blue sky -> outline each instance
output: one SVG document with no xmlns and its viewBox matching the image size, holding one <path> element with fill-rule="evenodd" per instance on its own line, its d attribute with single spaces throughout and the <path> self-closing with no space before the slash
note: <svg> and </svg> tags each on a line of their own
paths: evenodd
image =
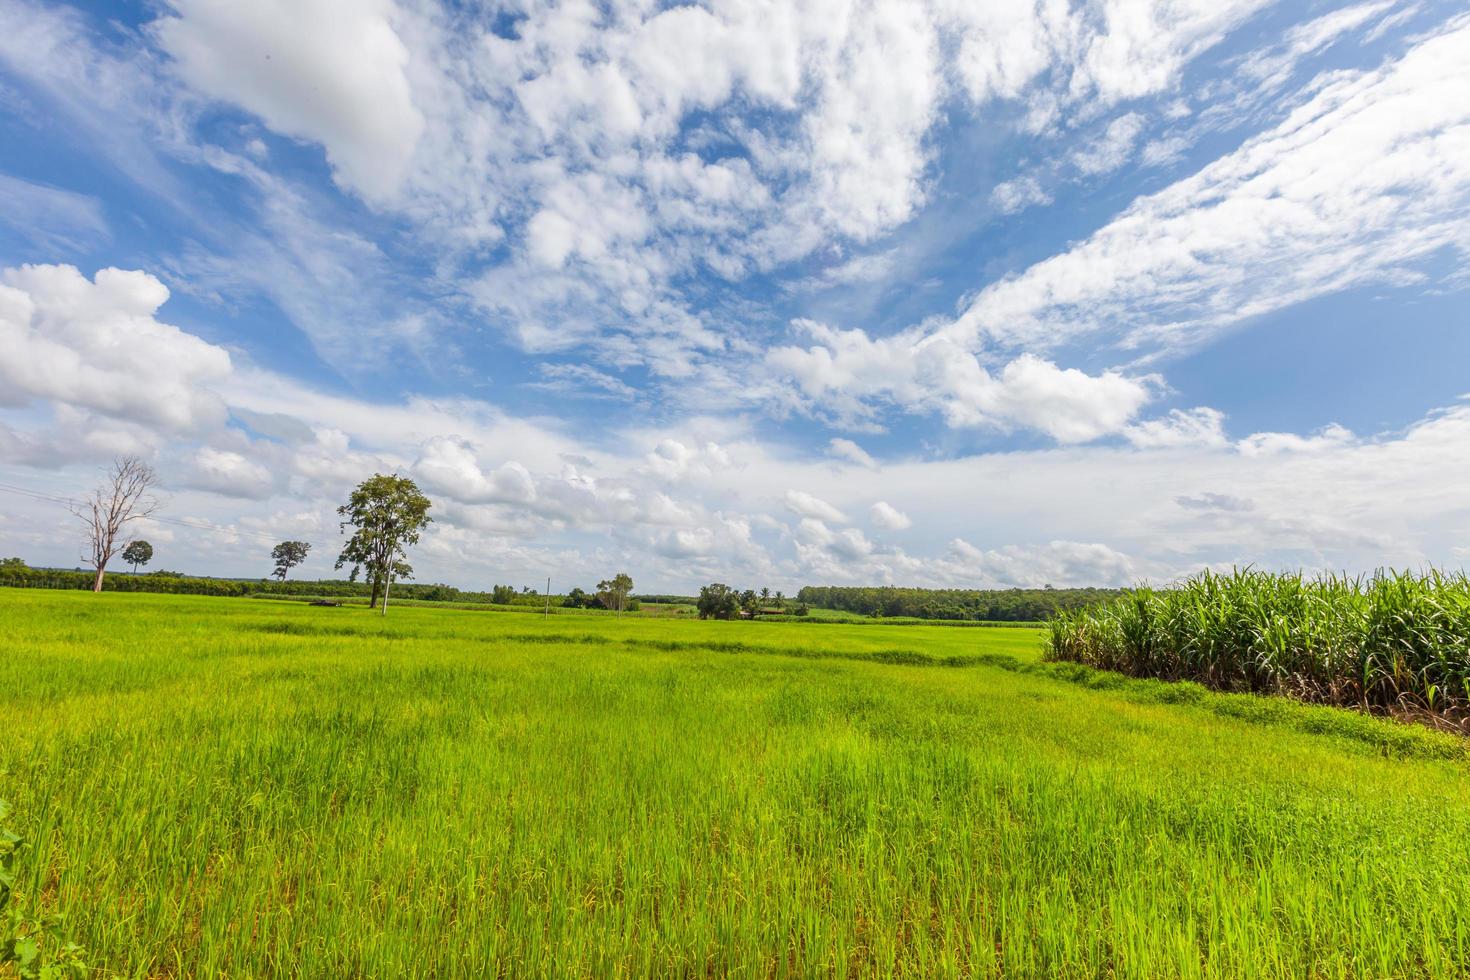
<svg viewBox="0 0 1470 980">
<path fill-rule="evenodd" d="M 328 574 L 337 542 L 332 510 L 354 482 L 378 469 L 413 474 L 436 501 L 437 524 L 417 554 L 420 579 L 585 585 L 621 568 L 643 588 L 686 590 L 711 579 L 790 590 L 816 581 L 978 586 L 1160 582 L 1211 565 L 1347 570 L 1463 563 L 1470 554 L 1470 271 L 1470 18 L 1453 2 L 977 2 L 443 3 L 421 0 L 49 4 L 0 0 L 0 483 L 67 497 L 83 492 L 114 453 L 140 452 L 158 468 L 175 523 L 142 527 L 166 566 L 217 574 L 264 574 L 272 541 L 301 536 L 317 545 L 304 574 Z M 46 564 L 76 564 L 79 533 L 63 508 L 10 493 L 0 511 L 0 550 Z"/>
</svg>

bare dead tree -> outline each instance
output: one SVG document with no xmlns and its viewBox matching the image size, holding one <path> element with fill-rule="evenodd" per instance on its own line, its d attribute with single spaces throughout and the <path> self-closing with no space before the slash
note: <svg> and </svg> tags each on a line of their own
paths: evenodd
<svg viewBox="0 0 1470 980">
<path fill-rule="evenodd" d="M 123 456 L 114 461 L 106 479 L 78 505 L 72 508 L 72 513 L 86 525 L 90 553 L 81 557 L 91 563 L 96 572 L 93 591 L 101 593 L 107 564 L 127 543 L 124 532 L 128 523 L 148 517 L 158 509 L 160 503 L 149 493 L 156 482 L 156 474 L 150 466 L 136 456 Z"/>
</svg>

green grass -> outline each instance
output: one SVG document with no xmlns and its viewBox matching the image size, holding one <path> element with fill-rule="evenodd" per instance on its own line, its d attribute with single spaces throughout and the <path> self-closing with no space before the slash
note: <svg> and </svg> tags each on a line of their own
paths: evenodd
<svg viewBox="0 0 1470 980">
<path fill-rule="evenodd" d="M 1443 734 L 1337 710 L 1127 678 L 1039 660 L 1046 634 L 1033 630 L 688 622 L 636 617 L 520 617 L 406 606 L 381 619 L 360 608 L 176 596 L 1 590 L 0 795 L 13 802 L 12 827 L 37 845 L 18 885 L 23 902 L 67 913 L 66 927 L 98 966 L 130 976 L 367 976 L 1464 977 L 1470 966 L 1470 766 L 1463 743 Z"/>
</svg>

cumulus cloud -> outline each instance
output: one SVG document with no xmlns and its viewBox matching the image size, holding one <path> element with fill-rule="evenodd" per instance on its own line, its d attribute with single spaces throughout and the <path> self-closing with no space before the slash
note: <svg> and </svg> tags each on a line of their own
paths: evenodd
<svg viewBox="0 0 1470 980">
<path fill-rule="evenodd" d="M 1293 433 L 1267 432 L 1253 434 L 1240 441 L 1238 448 L 1242 454 L 1252 456 L 1266 456 L 1285 453 L 1314 453 L 1352 444 L 1355 440 L 1354 434 L 1343 426 L 1332 424 L 1311 435 L 1301 435 Z"/>
<path fill-rule="evenodd" d="M 955 539 L 950 543 L 949 558 L 952 575 L 962 575 L 989 586 L 1040 587 L 1044 585 L 1075 586 L 1102 584 L 1115 586 L 1129 584 L 1137 575 L 1137 567 L 1133 559 L 1105 544 L 1068 541 L 1054 541 L 1038 546 L 1009 545 L 998 549 L 980 549 L 962 539 Z"/>
<path fill-rule="evenodd" d="M 974 355 L 938 338 L 921 338 L 912 333 L 874 340 L 861 330 L 841 330 L 805 320 L 799 326 L 818 343 L 808 348 L 780 347 L 767 354 L 767 365 L 794 385 L 810 408 L 831 411 L 840 421 L 863 420 L 874 416 L 874 401 L 888 401 L 908 411 L 939 412 L 952 427 L 1023 427 L 1038 430 L 1061 442 L 1085 442 L 1122 430 L 1154 395 L 1156 377 L 1129 377 L 1112 370 L 1094 376 L 1073 368 L 1062 368 L 1040 357 L 1025 353 L 1006 364 L 997 375 L 986 370 Z"/>
<path fill-rule="evenodd" d="M 792 513 L 807 519 L 832 523 L 845 523 L 847 519 L 843 513 L 831 504 L 805 491 L 792 489 L 785 492 L 783 505 Z"/>
<path fill-rule="evenodd" d="M 405 71 L 410 54 L 391 23 L 393 9 L 390 0 L 265 0 L 244 4 L 220 0 L 170 0 L 173 13 L 154 22 L 152 29 L 181 76 L 200 92 L 251 111 L 279 133 L 322 143 L 340 182 L 372 199 L 382 199 L 394 193 L 406 172 L 425 121 L 415 105 Z"/>
<path fill-rule="evenodd" d="M 428 488 L 438 491 L 462 503 L 492 502 L 518 504 L 529 504 L 537 500 L 537 490 L 534 479 L 523 465 L 513 460 L 507 461 L 488 472 L 483 470 L 474 450 L 465 440 L 449 436 L 436 436 L 426 441 L 413 468 Z"/>
<path fill-rule="evenodd" d="M 1221 40 L 1229 31 L 1266 5 L 1267 0 L 1197 0 L 1159 5 L 1107 0 L 1089 5 L 947 3 L 948 13 L 961 27 L 956 63 L 968 93 L 977 102 L 1022 96 L 1053 69 L 1061 76 L 1057 87 L 1032 94 L 1034 112 L 1046 123 L 1066 104 L 1086 100 L 1106 106 L 1167 89 L 1189 61 Z"/>
<path fill-rule="evenodd" d="M 1135 203 L 1080 244 L 980 290 L 954 322 L 918 326 L 884 337 L 803 320 L 794 325 L 816 343 L 772 349 L 766 364 L 799 391 L 798 402 L 848 424 L 873 423 L 886 405 L 941 413 L 952 426 L 1033 427 L 1067 443 L 1125 431 L 1139 446 L 1183 439 L 1220 443 L 1212 417 L 1198 409 L 1128 429 L 1154 392 L 1155 380 L 1109 372 L 1093 376 L 1046 361 L 1043 353 L 1097 334 L 1151 355 L 1200 343 L 1245 319 L 1351 286 L 1401 277 L 1443 248 L 1470 255 L 1470 162 L 1470 19 L 1458 18 L 1379 69 L 1326 75 L 1284 121 L 1193 175 Z M 1109 124 L 1102 149 L 1092 148 L 1075 162 L 1084 170 L 1105 171 L 1129 152 L 1142 127 L 1138 115 L 1126 115 Z"/>
<path fill-rule="evenodd" d="M 1003 214 L 1014 214 L 1033 205 L 1051 204 L 1052 196 L 1044 190 L 1035 176 L 1025 175 L 998 184 L 992 189 L 991 200 Z"/>
<path fill-rule="evenodd" d="M 900 531 L 905 530 L 912 526 L 912 520 L 905 514 L 885 501 L 877 501 L 869 510 L 870 518 L 873 524 L 880 529 L 891 531 Z"/>
<path fill-rule="evenodd" d="M 1062 4 L 603 4 L 518 4 L 511 37 L 468 8 L 446 17 L 435 3 L 168 3 L 148 30 L 101 37 L 90 14 L 19 0 L 0 6 L 0 60 L 39 119 L 54 119 L 196 233 L 156 267 L 176 289 L 231 313 L 260 299 L 304 330 L 331 368 L 404 366 L 415 352 L 433 349 L 432 390 L 525 372 L 531 386 L 636 404 L 646 430 L 519 418 L 473 397 L 420 397 L 403 388 L 370 401 L 326 392 L 250 365 L 157 319 L 168 290 L 148 274 L 32 266 L 0 275 L 0 467 L 47 466 L 58 481 L 110 451 L 153 451 L 191 512 L 292 527 L 373 470 L 411 472 L 433 491 L 442 519 L 424 542 L 425 568 L 493 574 L 622 565 L 680 587 L 703 575 L 794 585 L 815 579 L 945 584 L 1127 581 L 1244 557 L 1288 564 L 1444 560 L 1446 530 L 1463 516 L 1465 412 L 1448 410 L 1398 433 L 1257 433 L 1233 443 L 1216 408 L 1147 409 L 1167 390 L 1151 364 L 1249 318 L 1322 293 L 1422 272 L 1425 256 L 1466 254 L 1468 24 L 1463 17 L 1395 42 L 1389 61 L 1323 75 L 1294 95 L 1281 93 L 1319 51 L 1401 16 L 1378 1 L 1327 12 L 1247 57 L 1221 56 L 1240 78 L 1194 87 L 1171 107 L 1134 100 L 1171 94 L 1188 64 L 1265 6 L 1264 0 Z M 1006 276 L 1006 257 L 988 257 L 932 294 L 960 309 L 895 331 L 887 317 L 932 314 L 921 272 L 900 302 L 861 287 L 911 271 L 970 214 L 1045 206 L 1058 185 L 1140 161 L 1161 166 L 1251 113 L 1266 132 L 1233 134 L 1223 159 L 1130 205 L 1051 259 Z M 91 197 L 0 177 L 22 235 L 69 248 L 106 238 L 105 218 Z M 950 215 L 950 137 L 976 124 L 1037 141 L 987 200 L 982 168 L 966 215 Z M 917 435 L 880 467 L 858 443 L 799 425 L 775 435 L 762 407 L 870 432 L 909 412 L 968 432 L 929 438 L 911 418 L 884 445 Z M 966 456 L 980 430 L 1037 432 L 1067 448 Z M 797 341 L 771 343 L 775 307 L 757 298 L 766 288 L 802 312 Z M 281 137 L 320 146 L 343 197 Z M 940 553 L 889 500 L 958 538 Z M 483 327 L 531 357 L 480 358 Z M 192 194 L 177 174 L 208 167 L 208 190 Z M 209 205 L 219 187 L 230 188 L 241 214 Z M 877 310 L 847 317 L 857 292 Z"/>
<path fill-rule="evenodd" d="M 677 292 L 678 279 L 702 268 L 733 281 L 809 256 L 829 242 L 866 243 L 911 219 L 930 194 L 934 176 L 931 137 L 949 107 L 980 114 L 995 100 L 1025 101 L 1040 125 L 1167 89 L 1187 64 L 1260 7 L 1263 0 L 1144 7 L 1113 0 L 1075 9 L 1044 5 L 822 3 L 661 7 L 620 1 L 599 15 L 583 4 L 527 4 L 519 7 L 513 37 L 466 11 L 450 17 L 431 4 L 329 0 L 241 5 L 212 0 L 174 0 L 148 30 L 190 90 L 249 111 L 277 133 L 321 144 L 340 184 L 415 222 L 423 238 L 450 253 L 508 241 L 511 253 L 463 289 L 528 351 L 593 346 L 672 378 L 688 378 L 695 364 L 719 349 L 706 316 Z M 1010 211 L 1047 197 L 1032 178 L 1021 177 L 996 189 L 997 206 Z M 881 253 L 830 270 L 830 283 L 871 275 Z M 1124 116 L 1108 130 L 1115 156 L 1132 117 Z M 258 161 L 267 147 L 252 139 L 241 150 Z"/>
<path fill-rule="evenodd" d="M 828 444 L 828 453 L 833 457 L 845 460 L 870 469 L 875 469 L 878 465 L 875 459 L 857 443 L 849 439 L 837 437 L 830 440 Z"/>
<path fill-rule="evenodd" d="M 673 438 L 663 438 L 644 458 L 647 469 L 657 476 L 667 480 L 708 479 L 727 471 L 734 465 L 727 451 L 715 441 L 706 441 L 703 446 L 691 446 Z"/>
<path fill-rule="evenodd" d="M 264 499 L 270 496 L 274 487 L 274 478 L 267 468 L 239 453 L 205 446 L 198 450 L 184 479 L 186 485 L 230 497 Z"/>
<path fill-rule="evenodd" d="M 169 295 L 168 287 L 148 273 L 105 268 L 90 281 L 74 266 L 30 265 L 0 270 L 0 382 L 0 399 L 15 405 L 34 398 L 87 409 L 121 420 L 144 423 L 172 431 L 194 430 L 223 422 L 226 408 L 211 387 L 231 375 L 229 353 L 154 317 Z"/>
<path fill-rule="evenodd" d="M 660 435 L 634 432 L 619 452 L 498 415 L 482 404 L 417 401 L 384 405 L 317 393 L 277 378 L 252 373 L 245 412 L 273 407 L 272 426 L 293 437 L 283 442 L 216 431 L 213 444 L 159 461 L 179 513 L 246 528 L 282 526 L 282 535 L 308 534 L 290 515 L 328 512 L 352 483 L 373 470 L 411 472 L 431 491 L 440 521 L 423 545 L 425 576 L 462 576 L 469 567 L 502 581 L 512 567 L 529 582 L 542 570 L 626 565 L 639 580 L 674 589 L 717 578 L 791 588 L 814 581 L 887 582 L 954 586 L 1127 583 L 1143 576 L 1161 582 L 1204 565 L 1251 561 L 1266 567 L 1366 567 L 1450 560 L 1443 528 L 1459 518 L 1470 464 L 1459 450 L 1470 436 L 1470 408 L 1440 411 L 1407 430 L 1361 439 L 1339 428 L 1290 440 L 1269 432 L 1233 445 L 1162 442 L 1143 453 L 1125 444 L 956 458 L 895 460 L 857 481 L 832 482 L 829 459 L 797 457 L 727 430 L 719 454 L 739 465 L 740 480 L 690 478 L 689 464 L 708 459 L 707 440 L 683 431 L 659 452 Z M 958 542 L 936 554 L 872 502 L 877 492 L 925 515 L 925 525 L 949 528 Z M 197 546 L 201 568 L 253 560 L 244 541 L 229 546 L 182 531 L 181 554 Z M 222 503 L 218 493 L 195 494 L 202 473 L 236 494 L 254 478 L 261 493 Z M 881 547 L 858 528 L 836 526 L 859 510 L 885 535 Z M 771 519 L 771 502 L 797 515 L 794 526 Z M 309 440 L 283 419 L 314 418 Z M 822 496 L 786 492 L 795 484 L 822 488 Z M 10 415 L 11 429 L 29 438 L 26 419 Z M 672 465 L 676 480 L 649 463 L 650 457 Z"/>
</svg>

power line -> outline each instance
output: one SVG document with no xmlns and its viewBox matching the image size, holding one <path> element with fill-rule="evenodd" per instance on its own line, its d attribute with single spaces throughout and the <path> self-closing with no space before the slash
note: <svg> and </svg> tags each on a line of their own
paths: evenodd
<svg viewBox="0 0 1470 980">
<path fill-rule="evenodd" d="M 146 520 L 199 530 L 211 531 L 219 533 L 252 536 L 263 540 L 274 541 L 280 540 L 278 535 L 267 532 L 217 525 L 204 521 L 195 522 L 174 518 L 155 516 L 149 516 Z M 0 483 L 0 491 L 12 493 L 45 502 L 55 503 L 72 508 L 80 507 L 83 502 L 70 498 L 55 496 L 21 487 Z"/>
</svg>

